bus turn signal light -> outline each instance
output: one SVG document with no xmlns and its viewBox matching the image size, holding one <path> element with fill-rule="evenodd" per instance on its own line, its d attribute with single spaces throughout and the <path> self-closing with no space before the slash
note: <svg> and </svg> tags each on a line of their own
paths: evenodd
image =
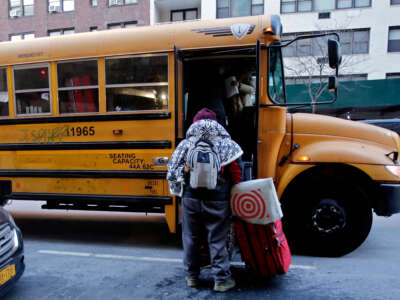
<svg viewBox="0 0 400 300">
<path fill-rule="evenodd" d="M 303 162 L 310 161 L 310 157 L 305 155 L 303 156 L 297 157 L 297 161 Z"/>
</svg>

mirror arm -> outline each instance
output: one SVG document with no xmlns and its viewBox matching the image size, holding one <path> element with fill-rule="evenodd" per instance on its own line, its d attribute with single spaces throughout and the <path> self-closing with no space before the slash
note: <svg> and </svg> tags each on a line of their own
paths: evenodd
<svg viewBox="0 0 400 300">
<path fill-rule="evenodd" d="M 267 48 L 273 48 L 286 47 L 295 42 L 298 40 L 321 37 L 333 35 L 335 36 L 338 42 L 340 42 L 340 38 L 338 33 L 334 32 L 329 32 L 331 33 L 326 33 L 314 34 L 304 35 L 298 36 L 291 40 L 286 42 L 287 41 L 283 41 L 280 43 L 273 43 L 268 46 L 265 47 Z"/>
</svg>

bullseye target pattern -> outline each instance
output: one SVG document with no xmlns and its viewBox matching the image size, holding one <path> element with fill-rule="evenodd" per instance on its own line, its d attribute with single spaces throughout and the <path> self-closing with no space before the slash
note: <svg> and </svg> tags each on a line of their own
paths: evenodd
<svg viewBox="0 0 400 300">
<path fill-rule="evenodd" d="M 268 218 L 269 216 L 266 205 L 265 201 L 261 195 L 261 190 L 255 191 L 257 190 L 251 190 L 250 192 L 240 193 L 235 193 L 232 198 L 232 209 L 235 215 L 242 218 L 247 219 L 259 219 Z"/>
</svg>

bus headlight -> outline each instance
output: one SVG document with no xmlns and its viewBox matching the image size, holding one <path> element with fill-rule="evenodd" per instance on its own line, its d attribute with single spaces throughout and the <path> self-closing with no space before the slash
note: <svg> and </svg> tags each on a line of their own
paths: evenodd
<svg viewBox="0 0 400 300">
<path fill-rule="evenodd" d="M 398 177 L 400 177 L 400 166 L 394 165 L 389 165 L 384 167 L 392 174 Z"/>
</svg>

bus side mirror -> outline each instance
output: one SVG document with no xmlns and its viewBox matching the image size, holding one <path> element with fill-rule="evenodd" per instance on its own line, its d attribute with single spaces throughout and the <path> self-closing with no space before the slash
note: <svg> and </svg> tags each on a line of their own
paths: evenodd
<svg viewBox="0 0 400 300">
<path fill-rule="evenodd" d="M 338 69 L 339 66 L 341 62 L 340 49 L 339 42 L 335 40 L 329 39 L 328 40 L 328 52 L 329 64 L 330 68 L 334 69 Z"/>
<path fill-rule="evenodd" d="M 330 92 L 334 92 L 337 88 L 337 77 L 335 76 L 329 76 L 328 81 L 328 89 Z"/>
</svg>

